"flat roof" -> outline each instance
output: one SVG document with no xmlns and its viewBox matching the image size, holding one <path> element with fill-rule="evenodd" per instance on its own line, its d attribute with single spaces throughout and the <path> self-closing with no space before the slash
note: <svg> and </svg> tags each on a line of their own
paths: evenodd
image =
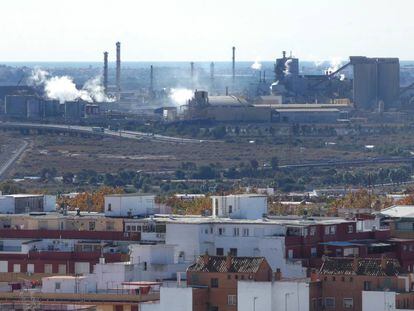
<svg viewBox="0 0 414 311">
<path fill-rule="evenodd" d="M 313 217 L 306 219 L 298 217 L 299 218 L 291 217 L 293 218 L 285 217 L 270 217 L 253 220 L 249 219 L 235 219 L 209 216 L 187 215 L 155 215 L 149 218 L 135 219 L 139 222 L 145 222 L 152 221 L 160 223 L 195 224 L 266 224 L 270 225 L 293 226 L 325 225 L 332 225 L 344 223 L 355 223 L 355 220 L 347 220 L 342 218 L 322 217 Z"/>
<path fill-rule="evenodd" d="M 4 196 L 17 198 L 34 197 L 42 197 L 45 195 L 41 194 L 10 194 L 6 195 L 2 195 Z"/>
<path fill-rule="evenodd" d="M 104 196 L 107 197 L 131 197 L 138 196 L 136 197 L 141 196 L 155 196 L 155 194 L 151 194 L 135 193 L 125 193 L 121 194 L 109 194 Z"/>
</svg>

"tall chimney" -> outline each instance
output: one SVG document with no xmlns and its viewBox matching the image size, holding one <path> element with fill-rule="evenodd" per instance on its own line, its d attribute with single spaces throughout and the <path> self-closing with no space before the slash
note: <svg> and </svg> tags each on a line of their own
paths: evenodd
<svg viewBox="0 0 414 311">
<path fill-rule="evenodd" d="M 235 79 L 235 51 L 236 49 L 233 45 L 232 50 L 232 76 L 234 82 Z"/>
<path fill-rule="evenodd" d="M 108 83 L 108 52 L 105 51 L 104 54 L 104 59 L 103 76 L 103 80 L 104 92 L 107 93 Z"/>
<path fill-rule="evenodd" d="M 191 83 L 193 83 L 194 77 L 194 62 L 191 62 L 190 65 L 190 71 L 191 79 Z"/>
<path fill-rule="evenodd" d="M 210 67 L 210 79 L 213 80 L 214 80 L 214 66 L 215 66 L 214 62 L 211 62 Z"/>
<path fill-rule="evenodd" d="M 118 42 L 116 44 L 116 89 L 117 87 L 118 97 L 121 90 L 121 81 L 120 83 L 121 77 L 121 44 L 122 43 Z"/>
<path fill-rule="evenodd" d="M 153 72 L 153 65 L 151 65 L 150 68 L 150 92 L 153 92 L 153 77 L 154 79 Z"/>
</svg>

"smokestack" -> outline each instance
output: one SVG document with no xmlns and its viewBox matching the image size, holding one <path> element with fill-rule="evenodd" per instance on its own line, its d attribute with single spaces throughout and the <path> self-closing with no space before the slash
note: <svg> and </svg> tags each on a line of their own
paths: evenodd
<svg viewBox="0 0 414 311">
<path fill-rule="evenodd" d="M 190 65 L 191 69 L 190 73 L 191 77 L 191 81 L 193 84 L 194 74 L 194 62 L 191 62 Z"/>
<path fill-rule="evenodd" d="M 116 84 L 118 95 L 118 97 L 121 90 L 120 82 L 121 76 L 121 44 L 122 43 L 118 42 L 116 44 Z"/>
<path fill-rule="evenodd" d="M 153 65 L 151 65 L 150 68 L 150 91 L 153 92 Z"/>
<path fill-rule="evenodd" d="M 264 71 L 263 74 L 263 82 L 266 82 L 266 71 Z"/>
<path fill-rule="evenodd" d="M 232 76 L 234 82 L 235 79 L 235 51 L 236 49 L 233 45 L 232 50 Z"/>
<path fill-rule="evenodd" d="M 108 81 L 108 52 L 105 51 L 104 54 L 104 59 L 103 76 L 103 83 L 105 95 L 107 93 Z"/>
<path fill-rule="evenodd" d="M 210 67 L 210 79 L 213 80 L 214 80 L 214 62 L 211 62 Z"/>
<path fill-rule="evenodd" d="M 226 90 L 225 95 L 228 96 L 229 95 L 229 91 L 227 90 L 229 90 L 228 86 L 226 86 Z"/>
</svg>

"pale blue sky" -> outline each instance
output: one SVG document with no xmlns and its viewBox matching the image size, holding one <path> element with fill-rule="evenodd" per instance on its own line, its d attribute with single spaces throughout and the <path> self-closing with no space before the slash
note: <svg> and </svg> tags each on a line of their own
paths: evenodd
<svg viewBox="0 0 414 311">
<path fill-rule="evenodd" d="M 122 59 L 133 61 L 193 61 L 231 60 L 231 46 L 236 45 L 238 60 L 273 60 L 284 49 L 303 59 L 309 60 L 328 59 L 353 55 L 382 56 L 397 56 L 403 59 L 414 59 L 414 23 L 413 18 L 414 0 L 215 0 L 6 0 L 2 0 L 0 23 L 0 61 L 101 61 L 103 50 L 108 50 L 113 61 L 116 40 L 122 41 Z"/>
</svg>

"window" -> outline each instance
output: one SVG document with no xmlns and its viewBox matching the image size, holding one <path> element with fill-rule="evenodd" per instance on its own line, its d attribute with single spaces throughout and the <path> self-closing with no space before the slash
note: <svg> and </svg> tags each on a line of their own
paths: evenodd
<svg viewBox="0 0 414 311">
<path fill-rule="evenodd" d="M 314 236 L 316 232 L 316 227 L 310 227 L 310 236 Z"/>
<path fill-rule="evenodd" d="M 191 277 L 191 282 L 193 285 L 197 285 L 199 281 L 199 276 L 196 274 L 192 274 Z"/>
<path fill-rule="evenodd" d="M 409 247 L 409 251 L 412 252 L 413 250 L 413 245 L 410 244 Z"/>
<path fill-rule="evenodd" d="M 231 274 L 227 275 L 227 279 L 230 280 L 231 279 L 231 275 L 229 275 Z"/>
<path fill-rule="evenodd" d="M 317 251 L 316 247 L 312 247 L 311 250 L 311 257 L 317 257 Z"/>
<path fill-rule="evenodd" d="M 232 212 L 232 205 L 229 205 L 228 209 L 228 213 L 231 214 Z"/>
<path fill-rule="evenodd" d="M 211 287 L 214 288 L 218 288 L 219 286 L 219 282 L 217 278 L 212 278 L 211 281 Z"/>
<path fill-rule="evenodd" d="M 306 237 L 308 236 L 308 229 L 306 228 L 304 228 L 304 235 L 303 233 L 304 237 Z"/>
<path fill-rule="evenodd" d="M 60 282 L 56 282 L 55 285 L 55 290 L 60 290 L 61 288 L 61 283 Z"/>
<path fill-rule="evenodd" d="M 247 228 L 243 228 L 243 236 L 249 236 L 249 229 Z"/>
<path fill-rule="evenodd" d="M 353 307 L 353 298 L 344 298 L 343 301 L 343 307 L 346 309 L 352 309 Z"/>
<path fill-rule="evenodd" d="M 336 226 L 330 226 L 330 234 L 333 235 L 336 233 Z"/>
<path fill-rule="evenodd" d="M 407 251 L 407 245 L 403 245 L 403 251 Z"/>
<path fill-rule="evenodd" d="M 225 228 L 218 228 L 218 235 L 224 235 L 225 233 Z"/>
<path fill-rule="evenodd" d="M 129 225 L 126 226 L 126 231 L 131 231 L 131 226 Z"/>
<path fill-rule="evenodd" d="M 239 279 L 238 275 L 235 275 L 235 279 L 238 280 Z"/>
<path fill-rule="evenodd" d="M 351 282 L 353 282 L 353 277 L 350 277 L 349 280 Z"/>
<path fill-rule="evenodd" d="M 335 281 L 336 279 L 334 275 L 332 278 L 332 281 Z"/>
<path fill-rule="evenodd" d="M 364 281 L 364 290 L 367 291 L 371 290 L 371 282 L 369 281 Z"/>
<path fill-rule="evenodd" d="M 20 273 L 21 271 L 21 265 L 19 264 L 13 264 L 13 272 L 16 273 Z"/>
<path fill-rule="evenodd" d="M 325 235 L 329 235 L 330 232 L 329 227 L 330 226 L 325 226 Z"/>
<path fill-rule="evenodd" d="M 138 228 L 134 225 L 132 226 L 131 227 L 131 231 L 136 231 L 137 229 L 135 228 Z"/>
<path fill-rule="evenodd" d="M 27 273 L 34 273 L 34 264 L 27 264 Z"/>
<path fill-rule="evenodd" d="M 354 230 L 353 225 L 348 225 L 348 233 L 353 233 Z"/>
<path fill-rule="evenodd" d="M 53 273 L 52 266 L 52 264 L 45 264 L 44 267 L 44 273 L 51 274 Z"/>
<path fill-rule="evenodd" d="M 65 275 L 66 273 L 66 264 L 59 264 L 58 267 L 58 274 L 60 274 Z"/>
<path fill-rule="evenodd" d="M 236 305 L 237 303 L 237 296 L 235 295 L 228 295 L 228 305 Z"/>
<path fill-rule="evenodd" d="M 335 308 L 335 298 L 333 297 L 328 297 L 326 298 L 325 299 L 325 307 L 328 308 Z"/>
<path fill-rule="evenodd" d="M 235 236 L 239 236 L 240 235 L 239 230 L 240 232 L 239 228 L 233 228 L 233 235 Z"/>
<path fill-rule="evenodd" d="M 237 248 L 230 248 L 230 255 L 234 257 L 237 257 Z"/>
<path fill-rule="evenodd" d="M 345 282 L 345 277 L 341 277 L 341 281 L 344 282 Z"/>
<path fill-rule="evenodd" d="M 219 256 L 223 256 L 224 254 L 224 249 L 222 248 L 216 248 L 216 255 Z"/>
<path fill-rule="evenodd" d="M 94 231 L 95 229 L 95 222 L 89 222 L 89 231 Z"/>
<path fill-rule="evenodd" d="M 107 210 L 110 211 L 112 211 L 112 206 L 110 202 L 108 205 L 108 206 Z"/>
</svg>

